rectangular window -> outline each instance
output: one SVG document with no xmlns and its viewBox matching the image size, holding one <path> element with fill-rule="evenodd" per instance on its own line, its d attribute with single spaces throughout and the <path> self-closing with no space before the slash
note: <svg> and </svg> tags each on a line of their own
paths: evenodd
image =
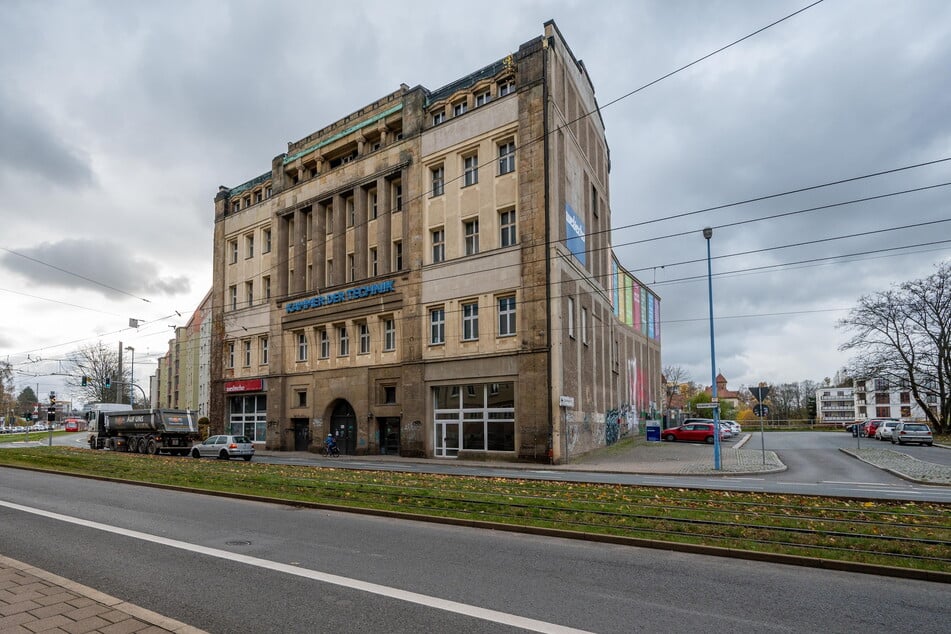
<svg viewBox="0 0 951 634">
<path fill-rule="evenodd" d="M 498 336 L 512 336 L 516 334 L 516 301 L 514 296 L 509 297 L 503 297 L 498 299 Z"/>
<path fill-rule="evenodd" d="M 237 212 L 239 211 L 241 207 L 240 203 L 240 199 L 239 199 L 232 202 L 232 212 Z"/>
<path fill-rule="evenodd" d="M 508 79 L 502 81 L 498 83 L 498 93 L 499 97 L 505 96 L 514 92 L 515 90 L 515 83 L 513 79 Z"/>
<path fill-rule="evenodd" d="M 308 354 L 308 344 L 306 334 L 302 332 L 297 333 L 297 361 L 306 361 Z"/>
<path fill-rule="evenodd" d="M 307 390 L 295 390 L 296 400 L 296 407 L 302 408 L 307 406 Z"/>
<path fill-rule="evenodd" d="M 573 298 L 569 297 L 567 300 L 567 333 L 570 338 L 575 338 L 574 321 L 575 303 Z"/>
<path fill-rule="evenodd" d="M 244 362 L 244 367 L 250 367 L 251 363 L 252 342 L 250 340 L 246 340 L 243 342 Z"/>
<path fill-rule="evenodd" d="M 268 337 L 261 337 L 260 342 L 260 365 L 269 365 L 269 342 Z"/>
<path fill-rule="evenodd" d="M 326 280 L 325 282 L 326 286 L 333 286 L 333 260 L 328 258 L 326 266 Z"/>
<path fill-rule="evenodd" d="M 230 255 L 230 260 L 231 264 L 237 263 L 238 259 L 238 245 L 237 240 L 231 240 L 228 244 Z"/>
<path fill-rule="evenodd" d="M 272 234 L 271 229 L 267 228 L 262 230 L 263 248 L 263 253 L 269 253 L 272 249 Z"/>
<path fill-rule="evenodd" d="M 265 301 L 269 301 L 271 297 L 271 280 L 270 276 L 264 276 L 262 279 L 264 298 Z"/>
<path fill-rule="evenodd" d="M 394 270 L 398 271 L 402 270 L 403 266 L 403 256 L 402 241 L 396 241 L 393 243 L 393 247 Z"/>
<path fill-rule="evenodd" d="M 349 356 L 349 334 L 346 326 L 342 326 L 338 328 L 338 355 L 342 357 Z"/>
<path fill-rule="evenodd" d="M 384 345 L 383 347 L 384 351 L 392 351 L 396 349 L 396 335 L 395 320 L 391 318 L 383 320 L 384 338 Z"/>
<path fill-rule="evenodd" d="M 464 168 L 464 186 L 469 186 L 478 183 L 478 154 L 474 154 L 463 158 Z"/>
<path fill-rule="evenodd" d="M 350 227 L 354 226 L 355 222 L 355 206 L 353 197 L 348 197 L 345 201 L 345 206 L 348 226 Z"/>
<path fill-rule="evenodd" d="M 235 368 L 235 342 L 229 342 L 228 347 L 228 355 L 227 368 Z"/>
<path fill-rule="evenodd" d="M 232 311 L 237 310 L 237 305 L 238 301 L 237 296 L 237 286 L 233 285 L 229 287 L 230 303 Z"/>
<path fill-rule="evenodd" d="M 465 255 L 473 255 L 479 253 L 479 222 L 477 218 L 464 222 Z"/>
<path fill-rule="evenodd" d="M 498 144 L 498 172 L 501 176 L 515 171 L 515 145 L 513 140 Z"/>
<path fill-rule="evenodd" d="M 251 197 L 252 196 L 248 195 L 244 197 L 244 207 L 246 208 L 251 206 Z"/>
<path fill-rule="evenodd" d="M 443 195 L 444 191 L 445 173 L 444 166 L 440 165 L 431 169 L 432 191 L 432 196 L 435 197 Z"/>
<path fill-rule="evenodd" d="M 880 418 L 885 418 L 890 417 L 891 412 L 889 407 L 876 407 L 876 416 Z"/>
<path fill-rule="evenodd" d="M 258 190 L 254 193 L 255 203 L 259 203 L 263 201 L 263 195 L 262 191 Z"/>
<path fill-rule="evenodd" d="M 370 272 L 371 276 L 378 276 L 378 258 L 376 246 L 369 249 L 368 257 Z"/>
<path fill-rule="evenodd" d="M 483 106 L 491 101 L 491 91 L 487 89 L 486 90 L 476 95 L 475 101 L 476 107 Z"/>
<path fill-rule="evenodd" d="M 353 254 L 347 254 L 347 269 L 348 281 L 350 282 L 354 281 L 356 277 L 355 264 L 355 259 Z"/>
<path fill-rule="evenodd" d="M 246 258 L 253 258 L 254 254 L 254 234 L 250 234 L 245 237 L 246 247 Z"/>
<path fill-rule="evenodd" d="M 253 286 L 253 281 L 248 281 L 245 285 L 246 289 L 246 293 L 247 303 L 248 306 L 252 306 L 254 301 Z"/>
<path fill-rule="evenodd" d="M 431 234 L 432 244 L 432 259 L 433 263 L 438 263 L 445 260 L 445 233 L 443 228 L 442 228 L 432 230 Z"/>
<path fill-rule="evenodd" d="M 383 396 L 383 404 L 397 404 L 396 393 L 396 386 L 383 386 L 384 395 Z"/>
<path fill-rule="evenodd" d="M 500 247 L 508 247 L 516 244 L 516 223 L 515 210 L 511 209 L 500 212 L 499 218 L 500 234 Z"/>
<path fill-rule="evenodd" d="M 430 341 L 431 344 L 445 344 L 445 312 L 443 308 L 430 309 L 430 328 L 431 332 Z"/>
<path fill-rule="evenodd" d="M 468 341 L 477 340 L 479 336 L 478 327 L 478 303 L 462 303 L 462 320 L 463 340 Z"/>
<path fill-rule="evenodd" d="M 370 337 L 369 326 L 365 322 L 358 325 L 359 331 L 359 350 L 360 354 L 368 354 L 370 351 Z"/>
<path fill-rule="evenodd" d="M 320 352 L 320 358 L 326 359 L 330 357 L 330 345 L 329 334 L 326 328 L 322 328 L 319 330 Z"/>
<path fill-rule="evenodd" d="M 269 199 L 272 195 L 273 191 L 272 186 L 267 186 L 265 192 L 265 197 Z"/>
<path fill-rule="evenodd" d="M 396 182 L 394 185 L 394 189 L 395 211 L 400 213 L 403 209 L 402 187 L 400 182 Z"/>
<path fill-rule="evenodd" d="M 371 220 L 378 218 L 378 203 L 377 190 L 374 189 L 370 191 L 369 198 L 369 217 Z"/>
<path fill-rule="evenodd" d="M 445 121 L 445 111 L 441 111 L 433 114 L 433 125 L 439 125 Z"/>
<path fill-rule="evenodd" d="M 587 308 L 583 307 L 582 306 L 580 316 L 580 330 L 582 343 L 586 344 L 588 343 L 587 330 Z"/>
<path fill-rule="evenodd" d="M 333 219 L 334 213 L 333 206 L 329 204 L 326 208 L 326 235 L 332 235 L 333 233 L 334 217 Z"/>
<path fill-rule="evenodd" d="M 456 117 L 466 113 L 468 108 L 467 101 L 461 101 L 453 105 L 453 116 Z"/>
</svg>

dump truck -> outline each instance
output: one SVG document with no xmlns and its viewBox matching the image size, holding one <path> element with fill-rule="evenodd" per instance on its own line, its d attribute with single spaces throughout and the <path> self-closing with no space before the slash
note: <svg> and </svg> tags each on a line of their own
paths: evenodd
<svg viewBox="0 0 951 634">
<path fill-rule="evenodd" d="M 194 413 L 188 410 L 156 409 L 141 410 L 117 409 L 101 407 L 87 412 L 85 416 L 90 430 L 89 445 L 91 449 L 104 449 L 156 455 L 162 453 L 174 455 L 187 455 L 193 443 L 201 438 Z"/>
</svg>

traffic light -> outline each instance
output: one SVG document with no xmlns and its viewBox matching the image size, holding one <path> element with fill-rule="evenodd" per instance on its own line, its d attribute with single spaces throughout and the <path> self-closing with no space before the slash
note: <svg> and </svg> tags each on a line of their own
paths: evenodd
<svg viewBox="0 0 951 634">
<path fill-rule="evenodd" d="M 111 379 L 110 377 L 106 377 L 104 385 L 106 389 L 111 388 Z"/>
<path fill-rule="evenodd" d="M 86 387 L 88 382 L 88 377 L 84 375 L 83 375 L 81 379 L 81 385 L 82 387 Z"/>
<path fill-rule="evenodd" d="M 56 404 L 56 397 L 55 392 L 50 392 L 49 397 L 49 407 L 54 408 Z"/>
</svg>

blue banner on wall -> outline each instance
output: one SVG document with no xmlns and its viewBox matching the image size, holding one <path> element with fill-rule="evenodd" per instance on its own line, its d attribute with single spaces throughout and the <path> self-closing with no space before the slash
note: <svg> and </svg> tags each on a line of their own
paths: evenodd
<svg viewBox="0 0 951 634">
<path fill-rule="evenodd" d="M 580 261 L 582 265 L 586 265 L 586 232 L 583 219 L 579 217 L 570 205 L 566 203 L 565 208 L 566 235 L 567 237 L 565 243 L 570 252 Z"/>
</svg>

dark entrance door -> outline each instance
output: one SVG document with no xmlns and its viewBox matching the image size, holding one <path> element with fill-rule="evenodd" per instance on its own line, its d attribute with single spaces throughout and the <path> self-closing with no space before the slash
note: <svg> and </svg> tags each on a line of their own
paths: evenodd
<svg viewBox="0 0 951 634">
<path fill-rule="evenodd" d="M 310 444 L 310 434 L 309 430 L 308 419 L 296 418 L 291 420 L 293 426 L 294 436 L 294 451 L 307 451 Z"/>
<path fill-rule="evenodd" d="M 378 419 L 379 423 L 380 441 L 380 450 L 381 454 L 394 455 L 399 455 L 400 445 L 400 417 L 382 417 Z"/>
<path fill-rule="evenodd" d="M 331 418 L 331 433 L 333 433 L 340 451 L 345 454 L 355 454 L 357 440 L 356 417 L 354 410 L 347 401 L 339 401 L 335 406 Z"/>
</svg>

